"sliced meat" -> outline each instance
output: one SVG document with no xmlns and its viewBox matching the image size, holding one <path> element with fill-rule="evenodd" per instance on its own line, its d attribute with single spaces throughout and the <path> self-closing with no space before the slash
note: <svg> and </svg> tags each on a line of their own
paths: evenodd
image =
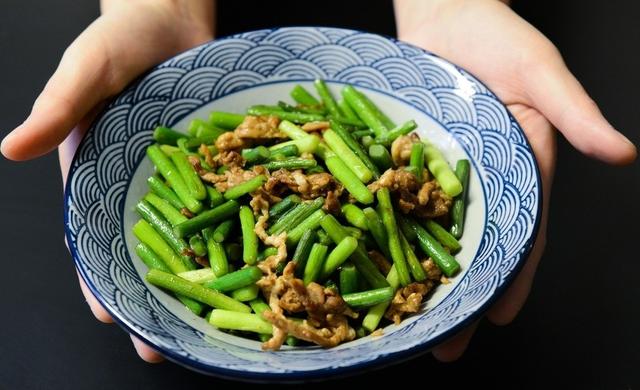
<svg viewBox="0 0 640 390">
<path fill-rule="evenodd" d="M 219 152 L 233 150 L 238 150 L 249 147 L 251 144 L 248 140 L 240 138 L 235 132 L 226 132 L 222 134 L 217 138 L 215 142 L 215 146 Z"/>
<path fill-rule="evenodd" d="M 283 168 L 272 173 L 263 188 L 271 194 L 279 196 L 287 189 L 298 194 L 304 199 L 314 199 L 321 196 L 327 197 L 329 192 L 334 192 L 334 196 L 339 197 L 344 188 L 329 173 L 318 173 L 309 175 L 305 175 L 302 170 L 296 170 L 290 171 Z"/>
<path fill-rule="evenodd" d="M 396 324 L 399 324 L 404 316 L 408 314 L 416 313 L 420 308 L 423 299 L 426 294 L 434 288 L 435 284 L 432 280 L 427 279 L 425 282 L 419 283 L 412 283 L 398 290 L 395 295 L 385 315 L 385 317 L 391 320 Z"/>
<path fill-rule="evenodd" d="M 394 140 L 391 146 L 391 155 L 393 162 L 395 166 L 400 167 L 408 165 L 410 159 L 411 149 L 414 142 L 419 142 L 419 137 L 415 134 L 410 134 L 412 135 L 401 136 Z"/>
<path fill-rule="evenodd" d="M 330 127 L 330 123 L 327 121 L 316 121 L 314 122 L 310 122 L 306 123 L 301 127 L 303 130 L 308 132 L 319 131 L 327 129 Z"/>
<path fill-rule="evenodd" d="M 345 341 L 349 341 L 355 338 L 355 330 L 349 326 L 347 319 L 344 315 L 334 314 L 327 315 L 324 324 L 315 325 L 310 320 L 305 320 L 300 323 L 286 318 L 282 313 L 266 312 L 262 314 L 266 320 L 272 323 L 274 327 L 285 334 L 290 334 L 299 339 L 311 342 L 326 348 L 333 347 Z M 268 349 L 273 350 L 274 343 L 270 345 L 271 339 L 267 343 L 263 344 L 263 349 Z"/>
<path fill-rule="evenodd" d="M 284 138 L 288 137 L 277 129 L 280 121 L 278 117 L 274 116 L 256 116 L 246 115 L 242 123 L 233 131 L 240 139 L 250 139 L 254 140 L 263 139 Z"/>
<path fill-rule="evenodd" d="M 348 325 L 347 316 L 356 318 L 357 314 L 353 312 L 335 290 L 324 287 L 316 283 L 311 283 L 306 287 L 302 280 L 294 276 L 296 262 L 289 262 L 285 268 L 282 275 L 274 280 L 272 275 L 260 284 L 270 287 L 269 295 L 272 311 L 263 313 L 263 317 L 274 325 L 274 336 L 263 345 L 264 349 L 276 350 L 280 347 L 284 338 L 281 334 L 291 334 L 298 338 L 312 342 L 325 347 L 334 346 L 345 340 L 352 340 L 355 336 L 355 331 Z M 284 311 L 291 313 L 307 313 L 308 318 L 301 323 L 286 318 Z"/>
<path fill-rule="evenodd" d="M 410 192 L 415 192 L 420 188 L 416 176 L 404 169 L 400 168 L 401 169 L 389 169 L 382 174 L 379 179 L 371 183 L 367 186 L 371 192 L 376 192 L 381 188 L 388 188 L 393 192 L 403 191 Z"/>
</svg>

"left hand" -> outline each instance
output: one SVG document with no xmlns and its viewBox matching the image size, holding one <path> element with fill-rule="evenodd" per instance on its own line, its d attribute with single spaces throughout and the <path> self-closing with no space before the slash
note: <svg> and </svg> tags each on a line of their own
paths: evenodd
<svg viewBox="0 0 640 390">
<path fill-rule="evenodd" d="M 610 125 L 576 79 L 566 67 L 558 50 L 545 36 L 511 10 L 507 5 L 495 0 L 395 0 L 395 5 L 399 39 L 426 49 L 466 69 L 488 85 L 506 105 L 522 127 L 534 151 L 542 175 L 544 211 L 537 240 L 529 258 L 520 273 L 505 294 L 486 314 L 494 324 L 504 325 L 512 321 L 526 301 L 545 245 L 549 196 L 555 167 L 556 151 L 554 126 L 582 153 L 610 164 L 628 164 L 636 158 L 636 148 L 630 141 Z M 453 361 L 462 355 L 475 330 L 475 324 L 433 350 L 434 357 L 443 361 Z"/>
</svg>

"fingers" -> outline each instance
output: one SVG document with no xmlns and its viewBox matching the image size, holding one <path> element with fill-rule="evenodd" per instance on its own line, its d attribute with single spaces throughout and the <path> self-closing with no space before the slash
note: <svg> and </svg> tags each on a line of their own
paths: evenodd
<svg viewBox="0 0 640 390">
<path fill-rule="evenodd" d="M 534 59 L 536 65 L 522 74 L 527 74 L 527 90 L 536 108 L 568 139 L 570 143 L 584 154 L 611 164 L 628 164 L 636 158 L 636 147 L 623 135 L 613 128 L 603 116 L 599 109 L 580 84 L 567 68 L 557 50 L 548 50 L 546 55 Z"/>
<path fill-rule="evenodd" d="M 81 289 L 86 301 L 95 317 L 100 321 L 104 323 L 113 323 L 113 320 L 110 315 L 97 300 L 87 286 L 82 278 L 78 272 L 77 274 L 78 278 Z"/>
<path fill-rule="evenodd" d="M 160 354 L 136 337 L 132 335 L 130 335 L 132 341 L 135 349 L 141 359 L 148 363 L 159 363 L 165 360 Z"/>
<path fill-rule="evenodd" d="M 434 348 L 432 352 L 433 356 L 438 360 L 442 362 L 452 362 L 460 358 L 464 353 L 476 329 L 479 322 L 477 321 L 463 330 L 452 338 Z"/>
<path fill-rule="evenodd" d="M 65 52 L 57 69 L 34 104 L 32 111 L 27 120 L 8 135 L 2 142 L 1 150 L 6 157 L 13 160 L 24 160 L 36 157 L 49 152 L 64 140 L 71 130 L 97 103 L 105 98 L 111 91 L 109 87 L 111 68 L 107 51 L 102 43 L 101 24 L 95 23 L 82 33 Z"/>
</svg>

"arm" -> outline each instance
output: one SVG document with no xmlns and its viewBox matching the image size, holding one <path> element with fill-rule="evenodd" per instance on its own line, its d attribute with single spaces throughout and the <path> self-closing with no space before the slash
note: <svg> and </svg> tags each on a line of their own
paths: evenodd
<svg viewBox="0 0 640 390">
<path fill-rule="evenodd" d="M 522 126 L 532 146 L 540 167 L 543 184 L 543 212 L 541 228 L 534 248 L 526 264 L 507 292 L 487 313 L 487 317 L 496 324 L 506 324 L 513 320 L 523 305 L 529 293 L 538 263 L 544 250 L 549 197 L 555 165 L 555 127 L 573 146 L 584 154 L 611 164 L 628 164 L 636 158 L 636 148 L 630 141 L 610 125 L 580 84 L 567 68 L 557 48 L 542 34 L 501 2 L 494 0 L 394 0 L 399 39 L 427 49 L 465 68 L 484 82 L 497 94 Z M 456 359 L 463 353 L 475 329 L 474 325 L 432 351 L 438 359 L 447 361 Z"/>
<path fill-rule="evenodd" d="M 65 182 L 71 160 L 82 136 L 105 101 L 119 92 L 143 71 L 179 52 L 213 38 L 214 2 L 210 0 L 102 0 L 101 5 L 101 15 L 66 49 L 58 67 L 35 102 L 28 118 L 2 141 L 1 151 L 4 156 L 13 160 L 28 160 L 49 152 L 58 146 L 62 177 Z M 112 322 L 111 318 L 79 277 L 81 289 L 94 315 L 102 322 Z M 154 362 L 162 360 L 161 356 L 145 344 L 132 337 L 136 350 L 145 361 Z"/>
</svg>

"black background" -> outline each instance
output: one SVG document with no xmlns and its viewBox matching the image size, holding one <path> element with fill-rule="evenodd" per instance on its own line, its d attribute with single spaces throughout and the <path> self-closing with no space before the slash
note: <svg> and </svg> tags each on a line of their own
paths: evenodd
<svg viewBox="0 0 640 390">
<path fill-rule="evenodd" d="M 500 328 L 483 321 L 465 356 L 454 364 L 440 364 L 427 355 L 393 367 L 341 380 L 348 385 L 355 386 L 391 378 L 402 378 L 398 384 L 422 383 L 421 387 L 469 385 L 476 387 L 542 388 L 547 387 L 633 389 L 640 388 L 640 299 L 637 224 L 639 219 L 640 176 L 639 163 L 623 168 L 612 168 L 583 158 L 561 139 L 556 179 L 551 204 L 548 247 L 527 305 L 513 324 Z M 0 389 L 66 388 L 125 389 L 233 385 L 197 374 L 170 363 L 150 366 L 137 358 L 127 335 L 116 326 L 101 324 L 94 319 L 80 293 L 72 262 L 63 244 L 62 191 L 55 153 L 35 161 L 17 164 L 0 158 Z M 638 95 L 640 62 L 640 8 L 635 1 L 564 1 L 520 0 L 513 8 L 557 43 L 568 64 L 613 124 L 626 133 L 636 144 L 640 144 Z M 0 130 L 3 136 L 26 117 L 36 96 L 55 67 L 65 47 L 98 15 L 97 1 L 72 1 L 3 0 L 0 15 Z M 335 25 L 394 35 L 391 2 L 348 2 L 344 1 L 260 3 L 220 1 L 218 35 L 263 27 L 293 24 Z"/>
</svg>

